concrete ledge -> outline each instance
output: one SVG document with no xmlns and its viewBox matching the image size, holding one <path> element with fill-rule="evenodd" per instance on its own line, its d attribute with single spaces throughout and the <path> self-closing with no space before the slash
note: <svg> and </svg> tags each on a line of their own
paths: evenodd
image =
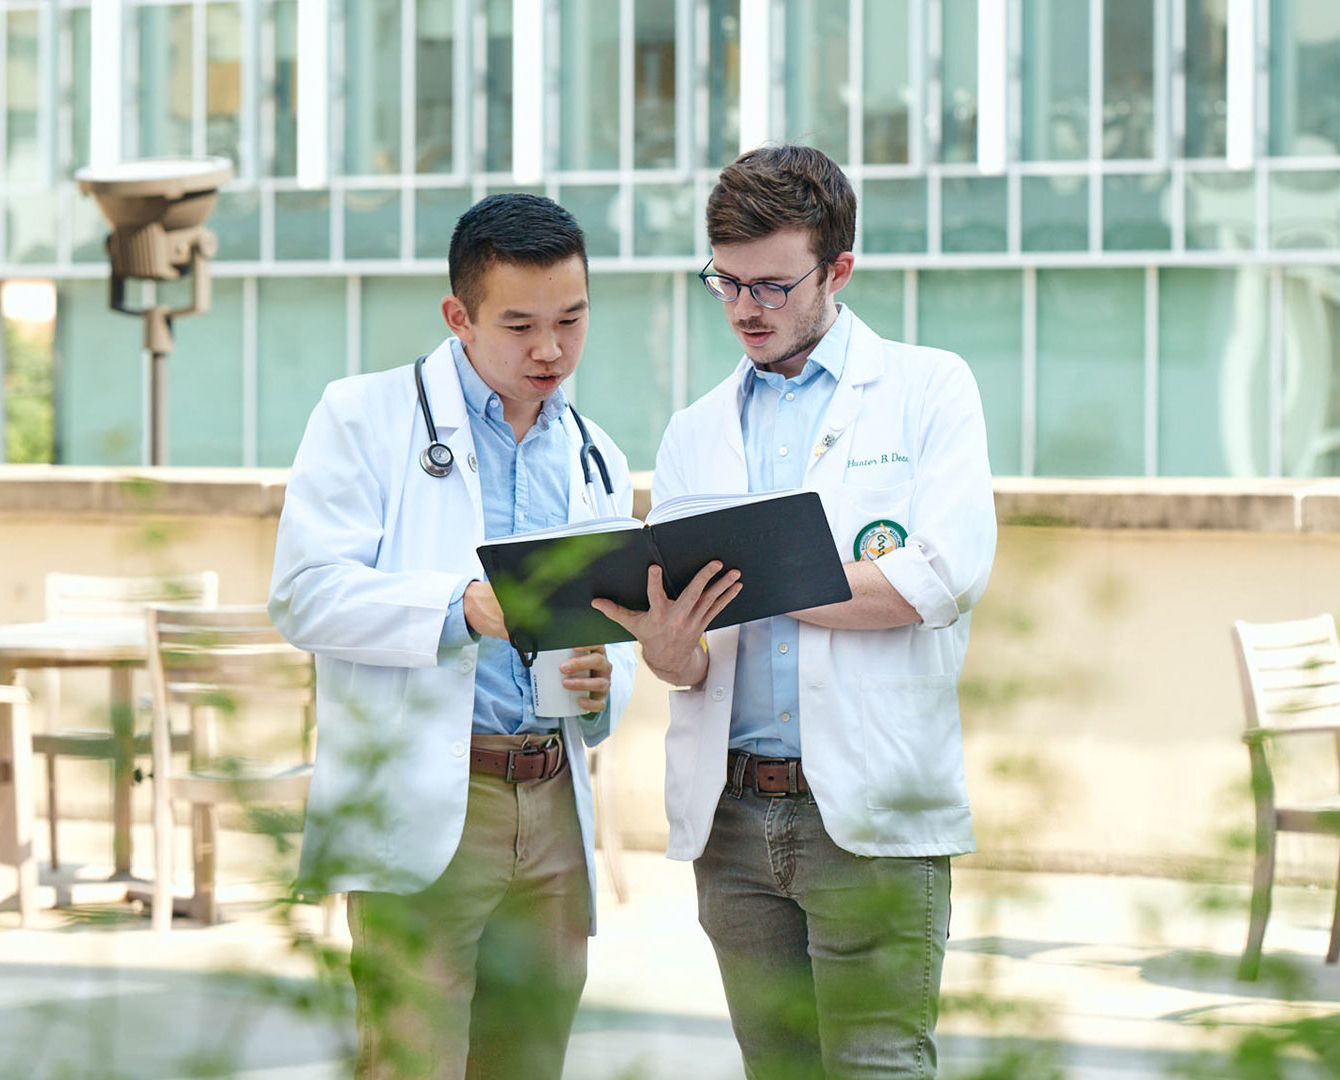
<svg viewBox="0 0 1340 1080">
<path fill-rule="evenodd" d="M 1216 530 L 1281 533 L 1340 533 L 1340 479 L 1070 478 L 1001 478 L 994 481 L 997 515 L 1003 525 L 1166 530 Z M 0 465 L 0 513 L 57 514 L 235 515 L 275 518 L 281 509 L 288 469 L 101 467 L 30 465 Z M 648 511 L 652 472 L 634 472 L 634 513 L 641 518 Z"/>
</svg>

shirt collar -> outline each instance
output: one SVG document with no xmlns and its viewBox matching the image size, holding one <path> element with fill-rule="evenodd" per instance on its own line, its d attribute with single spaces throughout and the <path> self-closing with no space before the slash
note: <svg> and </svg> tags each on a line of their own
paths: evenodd
<svg viewBox="0 0 1340 1080">
<path fill-rule="evenodd" d="M 459 338 L 451 338 L 451 348 L 466 405 L 470 412 L 477 417 L 483 418 L 487 416 L 487 405 L 496 392 L 487 384 L 475 369 L 466 354 Z M 567 407 L 567 401 L 561 386 L 542 403 L 537 423 L 544 427 L 556 420 Z M 501 423 L 501 414 L 497 418 Z"/>
<path fill-rule="evenodd" d="M 853 317 L 846 305 L 838 304 L 838 314 L 833 323 L 811 352 L 799 374 L 788 380 L 776 372 L 760 372 L 751 362 L 746 370 L 742 390 L 747 395 L 751 392 L 756 380 L 761 379 L 779 389 L 786 382 L 799 386 L 807 384 L 822 371 L 828 372 L 835 381 L 839 381 L 843 372 L 851 333 Z"/>
</svg>

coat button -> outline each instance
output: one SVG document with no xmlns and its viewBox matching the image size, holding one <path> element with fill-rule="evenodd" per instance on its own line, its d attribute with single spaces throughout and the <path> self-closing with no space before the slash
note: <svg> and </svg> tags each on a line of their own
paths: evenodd
<svg viewBox="0 0 1340 1080">
<path fill-rule="evenodd" d="M 723 687 L 715 687 L 711 692 L 711 698 L 715 701 L 723 701 L 725 696 L 725 691 Z"/>
<path fill-rule="evenodd" d="M 453 756 L 459 758 L 465 754 L 465 743 L 458 741 L 452 744 L 451 751 Z"/>
</svg>

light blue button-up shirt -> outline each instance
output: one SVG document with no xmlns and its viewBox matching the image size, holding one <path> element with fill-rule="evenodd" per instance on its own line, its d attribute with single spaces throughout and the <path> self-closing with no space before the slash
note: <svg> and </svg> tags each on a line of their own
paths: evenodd
<svg viewBox="0 0 1340 1080">
<path fill-rule="evenodd" d="M 518 443 L 510 425 L 504 420 L 502 402 L 469 363 L 459 340 L 452 339 L 451 346 L 469 416 L 479 471 L 486 539 L 566 524 L 569 514 L 569 442 L 560 419 L 567 404 L 561 387 L 544 401 L 536 422 Z M 492 637 L 480 637 L 475 680 L 473 734 L 508 734 L 558 730 L 555 718 L 535 718 L 529 674 L 511 644 Z M 453 595 L 441 639 L 444 646 L 461 645 L 472 639 L 464 618 L 462 598 L 466 582 Z"/>
<path fill-rule="evenodd" d="M 819 430 L 843 370 L 853 318 L 844 305 L 835 321 L 811 353 L 801 373 L 789 380 L 779 373 L 750 370 L 745 376 L 741 421 L 751 493 L 801 488 L 819 434 Z M 798 656 L 799 622 L 787 615 L 742 624 L 739 634 L 729 746 L 765 756 L 800 756 L 799 675 Z"/>
</svg>

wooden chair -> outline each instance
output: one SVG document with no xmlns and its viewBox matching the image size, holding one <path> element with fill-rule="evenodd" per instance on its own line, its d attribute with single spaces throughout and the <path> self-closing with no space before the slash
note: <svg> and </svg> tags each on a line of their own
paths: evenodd
<svg viewBox="0 0 1340 1080">
<path fill-rule="evenodd" d="M 31 790 L 31 739 L 28 727 L 29 693 L 21 686 L 0 684 L 0 863 L 13 866 L 16 876 L 16 892 L 21 925 L 30 926 L 36 911 L 38 880 L 37 865 L 33 850 L 33 794 Z"/>
<path fill-rule="evenodd" d="M 1256 815 L 1256 858 L 1248 938 L 1238 973 L 1240 979 L 1251 980 L 1257 975 L 1266 923 L 1270 914 L 1277 831 L 1287 831 L 1340 836 L 1340 793 L 1317 801 L 1285 804 L 1277 801 L 1271 761 L 1273 743 L 1288 735 L 1333 735 L 1340 761 L 1340 652 L 1333 615 L 1327 614 L 1297 621 L 1257 624 L 1235 621 L 1232 633 L 1239 665 L 1246 718 L 1245 741 L 1249 751 Z M 1326 962 L 1334 964 L 1340 956 L 1340 876 Z"/>
<path fill-rule="evenodd" d="M 310 736 L 314 731 L 314 679 L 312 656 L 285 643 L 260 604 L 204 609 L 158 606 L 148 610 L 149 666 L 153 697 L 153 811 L 155 838 L 154 929 L 160 933 L 169 930 L 173 911 L 173 799 L 191 804 L 193 868 L 192 915 L 205 923 L 217 921 L 215 849 L 218 805 L 229 804 L 246 807 L 305 801 L 311 774 Z M 282 761 L 245 760 L 220 753 L 218 715 L 239 716 L 255 708 L 292 708 L 302 715 L 301 743 Z M 177 766 L 172 750 L 168 715 L 174 705 L 185 706 L 190 713 L 190 761 L 186 767 Z"/>
<path fill-rule="evenodd" d="M 53 572 L 45 577 L 45 618 L 49 621 L 141 617 L 147 604 L 168 602 L 215 607 L 218 595 L 218 574 L 208 571 L 191 575 L 167 577 L 111 577 Z M 59 868 L 58 829 L 57 759 L 62 756 L 71 758 L 116 760 L 118 747 L 111 727 L 83 728 L 60 727 L 61 689 L 59 670 L 50 669 L 45 672 L 45 730 L 32 733 L 32 752 L 45 755 L 50 859 L 53 870 Z M 129 699 L 130 669 L 119 668 L 112 671 L 112 701 Z M 148 731 L 135 736 L 134 753 L 147 756 L 150 749 Z M 187 748 L 187 734 L 178 732 L 174 743 L 181 752 Z M 117 680 L 125 683 L 118 691 Z M 133 766 L 124 763 L 126 772 Z"/>
</svg>

